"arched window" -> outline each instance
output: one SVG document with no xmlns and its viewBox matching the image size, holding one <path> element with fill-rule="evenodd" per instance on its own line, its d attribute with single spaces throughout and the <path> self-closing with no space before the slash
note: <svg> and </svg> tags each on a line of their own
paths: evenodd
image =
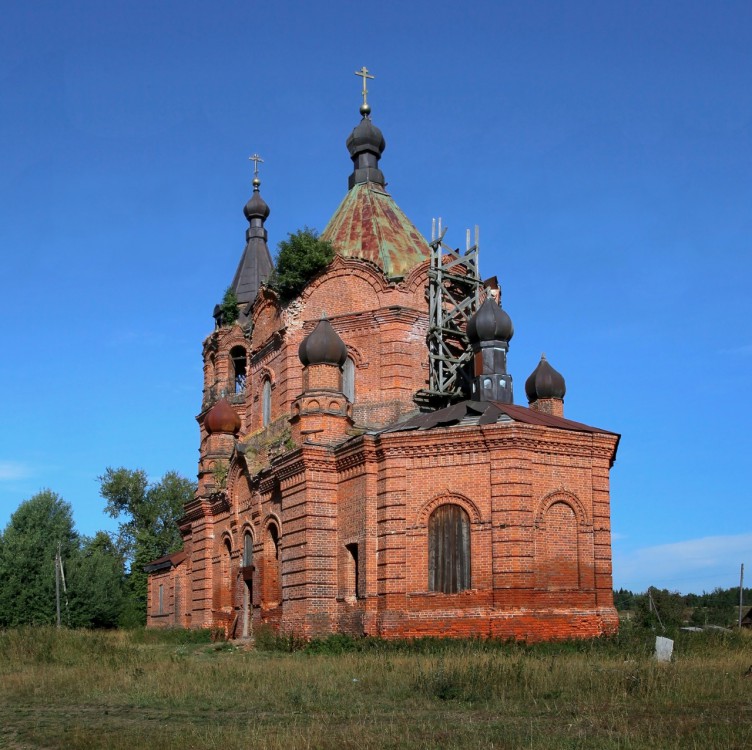
<svg viewBox="0 0 752 750">
<path fill-rule="evenodd" d="M 344 590 L 345 598 L 351 600 L 361 598 L 360 589 L 358 555 L 358 543 L 345 544 L 346 556 L 346 566 L 344 572 Z"/>
<path fill-rule="evenodd" d="M 270 423 L 271 419 L 271 383 L 269 379 L 265 379 L 262 388 L 262 423 L 265 428 Z"/>
<path fill-rule="evenodd" d="M 355 365 L 353 360 L 349 357 L 345 361 L 343 368 L 342 381 L 342 391 L 351 403 L 354 403 L 355 399 Z"/>
<path fill-rule="evenodd" d="M 224 543 L 222 567 L 224 593 L 222 607 L 233 607 L 233 591 L 232 568 L 232 562 L 231 558 L 232 554 L 230 539 L 226 539 Z"/>
<path fill-rule="evenodd" d="M 243 540 L 242 571 L 243 579 L 245 584 L 243 587 L 243 604 L 242 633 L 243 637 L 249 637 L 251 630 L 251 618 L 253 594 L 253 537 L 248 530 L 244 535 Z"/>
<path fill-rule="evenodd" d="M 470 588 L 471 582 L 470 537 L 470 524 L 468 514 L 461 506 L 453 504 L 444 504 L 435 509 L 429 518 L 428 541 L 429 547 L 428 551 L 429 569 L 428 574 L 430 591 L 449 593 L 455 593 Z"/>
<path fill-rule="evenodd" d="M 245 392 L 246 386 L 247 366 L 246 351 L 243 346 L 236 346 L 231 349 L 230 354 L 232 363 L 233 381 L 233 389 L 235 394 L 240 394 Z"/>
<path fill-rule="evenodd" d="M 275 606 L 282 601 L 281 591 L 280 552 L 279 532 L 275 523 L 269 523 L 264 544 L 263 597 L 268 606 Z"/>
</svg>

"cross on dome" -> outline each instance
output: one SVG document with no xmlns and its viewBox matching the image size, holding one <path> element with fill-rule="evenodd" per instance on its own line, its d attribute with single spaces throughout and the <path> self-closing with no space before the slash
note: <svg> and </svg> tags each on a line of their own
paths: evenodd
<svg viewBox="0 0 752 750">
<path fill-rule="evenodd" d="M 368 92 L 367 87 L 367 79 L 373 80 L 375 77 L 369 74 L 367 69 L 364 65 L 360 71 L 355 71 L 355 75 L 362 77 L 362 89 L 363 103 L 360 108 L 361 115 L 365 117 L 370 113 L 371 109 L 367 102 L 367 96 Z"/>
<path fill-rule="evenodd" d="M 258 188 L 261 185 L 260 180 L 258 177 L 258 163 L 265 163 L 262 157 L 256 153 L 252 154 L 254 155 L 249 156 L 249 160 L 254 162 L 254 177 L 253 182 L 254 188 Z"/>
</svg>

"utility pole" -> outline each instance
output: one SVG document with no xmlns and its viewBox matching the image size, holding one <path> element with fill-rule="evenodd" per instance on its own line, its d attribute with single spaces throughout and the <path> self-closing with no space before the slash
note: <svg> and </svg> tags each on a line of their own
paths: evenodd
<svg viewBox="0 0 752 750">
<path fill-rule="evenodd" d="M 741 630 L 743 612 L 743 592 L 744 570 L 744 563 L 741 563 L 740 574 L 739 597 L 739 606 L 738 625 Z"/>
<path fill-rule="evenodd" d="M 61 628 L 61 618 L 60 595 L 60 590 L 61 546 L 59 541 L 55 557 L 55 577 L 56 599 L 56 619 L 57 629 Z"/>
</svg>

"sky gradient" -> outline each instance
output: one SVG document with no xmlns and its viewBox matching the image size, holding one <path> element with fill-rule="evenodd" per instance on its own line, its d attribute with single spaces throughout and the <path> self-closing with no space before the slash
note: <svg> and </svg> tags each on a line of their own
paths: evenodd
<svg viewBox="0 0 752 750">
<path fill-rule="evenodd" d="M 5 428 L 0 437 L 0 529 L 20 502 L 46 486 L 70 501 L 81 533 L 116 527 L 104 514 L 96 478 L 109 466 L 142 467 L 156 480 L 168 469 L 195 476 L 202 380 L 201 341 L 213 330 L 212 309 L 230 282 L 244 245 L 243 206 L 251 194 L 251 154 L 259 151 L 270 248 L 301 226 L 323 228 L 345 194 L 351 166 L 344 141 L 358 121 L 360 79 L 352 74 L 364 64 L 377 77 L 368 84 L 374 119 L 388 142 L 381 165 L 395 200 L 425 236 L 440 215 L 452 245 L 462 245 L 466 228 L 480 225 L 482 275 L 498 275 L 515 330 L 509 357 L 517 403 L 525 404 L 524 382 L 543 352 L 567 380 L 565 416 L 623 434 L 612 478 L 614 585 L 640 591 L 650 585 L 694 593 L 738 584 L 739 563 L 752 567 L 752 508 L 746 487 L 752 446 L 748 392 L 752 369 L 752 3 L 532 2 L 383 2 L 371 7 L 349 2 L 10 2 L 0 29 L 0 239 L 4 281 L 0 304 L 4 346 L 0 366 Z"/>
</svg>

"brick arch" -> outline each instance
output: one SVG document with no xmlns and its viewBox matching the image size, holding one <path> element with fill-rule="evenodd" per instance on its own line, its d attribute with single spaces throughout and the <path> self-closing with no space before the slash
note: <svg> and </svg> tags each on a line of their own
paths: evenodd
<svg viewBox="0 0 752 750">
<path fill-rule="evenodd" d="M 463 508 L 467 513 L 471 523 L 480 523 L 482 520 L 482 516 L 478 507 L 470 498 L 458 493 L 445 493 L 436 496 L 424 504 L 417 513 L 417 525 L 423 527 L 427 526 L 429 517 L 439 506 L 447 504 L 454 504 Z"/>
<path fill-rule="evenodd" d="M 253 328 L 251 336 L 252 349 L 256 349 L 283 327 L 282 312 L 277 296 L 273 291 L 262 288 L 253 306 L 252 316 Z"/>
<path fill-rule="evenodd" d="M 412 268 L 405 277 L 401 284 L 408 292 L 412 293 L 419 289 L 422 291 L 428 282 L 428 273 L 430 260 L 426 260 L 417 265 Z"/>
<path fill-rule="evenodd" d="M 218 554 L 224 554 L 227 544 L 229 543 L 231 554 L 234 550 L 233 539 L 231 531 L 226 529 L 220 534 L 219 541 Z"/>
<path fill-rule="evenodd" d="M 583 506 L 578 497 L 573 493 L 567 490 L 561 489 L 557 489 L 544 496 L 540 502 L 535 517 L 535 525 L 539 526 L 544 524 L 546 513 L 552 505 L 559 503 L 563 503 L 571 508 L 574 513 L 578 526 L 585 526 L 591 524 Z"/>
<path fill-rule="evenodd" d="M 280 605 L 282 601 L 282 570 L 281 565 L 282 561 L 281 554 L 282 525 L 278 515 L 270 512 L 265 518 L 261 526 L 262 531 L 259 541 L 261 545 L 260 564 L 260 576 L 262 609 L 274 608 Z M 270 541 L 271 537 L 270 530 L 272 524 L 277 527 L 276 556 L 273 557 Z"/>
<path fill-rule="evenodd" d="M 383 303 L 383 296 L 389 286 L 380 269 L 358 259 L 335 259 L 327 270 L 310 282 L 299 298 L 302 309 L 301 317 L 306 320 L 317 320 L 324 314 L 331 318 L 344 314 L 370 310 L 381 307 Z"/>
<path fill-rule="evenodd" d="M 305 303 L 320 287 L 334 278 L 345 276 L 347 277 L 354 276 L 367 282 L 377 294 L 386 290 L 388 283 L 381 269 L 369 261 L 357 258 L 346 258 L 337 254 L 329 265 L 310 281 L 300 295 L 300 299 Z"/>
<path fill-rule="evenodd" d="M 270 524 L 274 523 L 277 527 L 281 539 L 282 531 L 282 524 L 280 519 L 277 513 L 271 512 L 266 515 L 260 525 L 260 529 L 261 529 L 263 533 L 266 533 Z"/>
<path fill-rule="evenodd" d="M 254 324 L 264 311 L 272 307 L 272 313 L 280 314 L 281 308 L 277 294 L 272 290 L 267 287 L 262 286 L 259 290 L 255 302 L 254 300 L 251 316 Z"/>
<path fill-rule="evenodd" d="M 218 343 L 218 347 L 215 353 L 221 356 L 229 356 L 229 351 L 236 346 L 242 346 L 246 351 L 247 357 L 249 354 L 249 343 L 242 330 L 236 323 L 231 329 L 220 329 L 220 337 Z"/>
<path fill-rule="evenodd" d="M 248 477 L 244 466 L 237 459 L 233 459 L 230 464 L 226 482 L 226 489 L 229 495 L 232 506 L 238 509 L 240 508 L 241 492 L 247 490 L 247 499 L 250 503 L 252 493 L 247 481 Z M 245 478 L 246 482 L 242 483 Z"/>
<path fill-rule="evenodd" d="M 261 365 L 257 372 L 257 378 L 262 384 L 265 379 L 269 381 L 272 387 L 275 387 L 277 379 L 274 370 L 265 365 Z"/>
<path fill-rule="evenodd" d="M 347 350 L 348 356 L 352 359 L 354 364 L 358 368 L 362 367 L 363 365 L 367 363 L 362 354 L 360 350 L 349 344 L 345 342 Z"/>
</svg>

